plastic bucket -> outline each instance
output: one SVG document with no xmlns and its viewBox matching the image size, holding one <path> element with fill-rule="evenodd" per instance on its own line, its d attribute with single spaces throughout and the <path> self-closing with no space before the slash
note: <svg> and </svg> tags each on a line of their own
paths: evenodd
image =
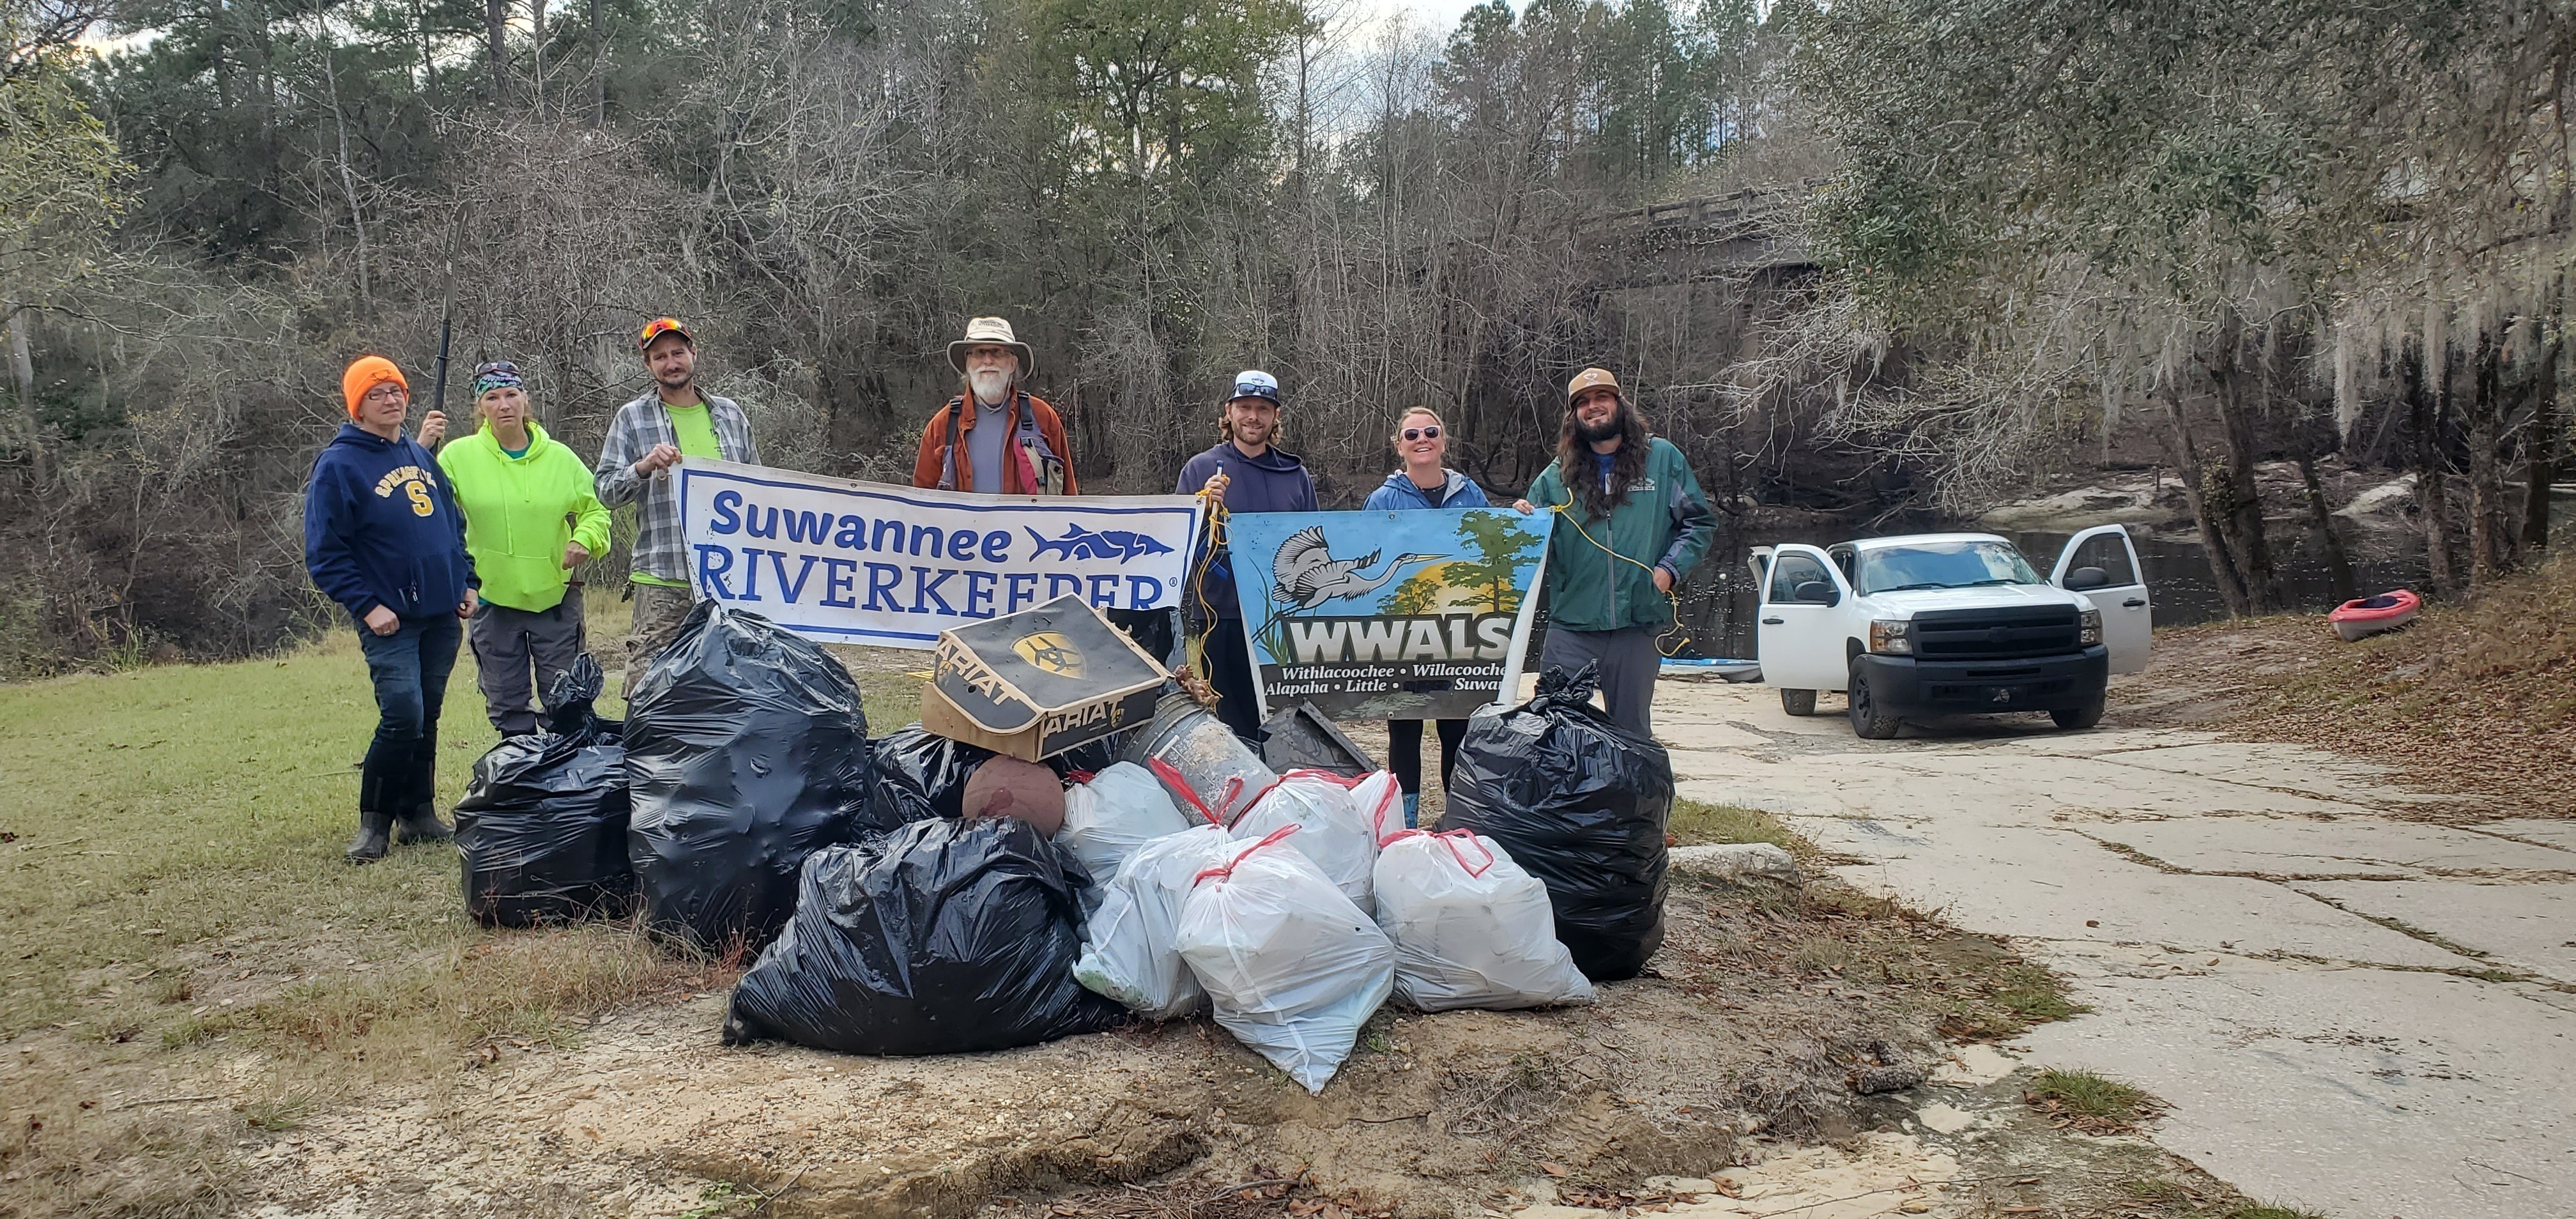
<svg viewBox="0 0 2576 1219">
<path fill-rule="evenodd" d="M 1159 760 L 1178 773 L 1188 784 L 1190 792 L 1171 792 L 1185 813 L 1195 814 L 1189 797 L 1196 797 L 1229 825 L 1262 793 L 1278 782 L 1278 776 L 1215 716 L 1182 692 L 1163 696 L 1151 721 L 1135 734 L 1122 759 L 1158 772 L 1151 762 Z"/>
</svg>

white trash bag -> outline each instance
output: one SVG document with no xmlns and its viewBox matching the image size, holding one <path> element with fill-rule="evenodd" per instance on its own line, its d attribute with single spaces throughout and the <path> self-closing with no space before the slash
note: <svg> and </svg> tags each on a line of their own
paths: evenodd
<svg viewBox="0 0 2576 1219">
<path fill-rule="evenodd" d="M 1177 940 L 1183 907 L 1200 872 L 1226 864 L 1241 848 L 1221 827 L 1202 825 L 1152 840 L 1130 854 L 1114 876 L 1097 884 L 1103 899 L 1086 924 L 1084 945 L 1072 971 L 1080 985 L 1127 1006 L 1148 1019 L 1161 1020 L 1193 1015 L 1206 1006 L 1207 995 L 1179 954 Z"/>
<path fill-rule="evenodd" d="M 1230 828 L 1237 841 L 1256 842 L 1292 824 L 1303 829 L 1287 843 L 1312 862 L 1365 914 L 1373 913 L 1372 882 L 1378 836 L 1355 802 L 1348 782 L 1326 771 L 1301 770 L 1292 772 L 1258 798 Z"/>
<path fill-rule="evenodd" d="M 1066 787 L 1064 823 L 1052 841 L 1070 850 L 1089 872 L 1094 884 L 1083 891 L 1086 913 L 1096 913 L 1110 883 L 1129 854 L 1145 844 L 1190 826 L 1153 774 L 1132 763 L 1117 762 L 1099 771 L 1090 781 Z"/>
<path fill-rule="evenodd" d="M 1406 829 L 1403 819 L 1402 793 L 1398 779 L 1391 771 L 1381 770 L 1365 776 L 1350 787 L 1351 800 L 1363 823 L 1371 827 L 1373 842 L 1382 843 L 1391 835 Z"/>
<path fill-rule="evenodd" d="M 1383 844 L 1375 868 L 1376 920 L 1394 944 L 1396 968 L 1394 991 L 1398 1000 L 1426 1013 L 1464 1008 L 1510 1009 L 1594 1002 L 1597 994 L 1555 934 L 1553 910 L 1544 884 L 1515 862 L 1502 847 L 1465 829 L 1439 833 L 1397 830 Z"/>
<path fill-rule="evenodd" d="M 1216 1022 L 1311 1091 L 1319 1094 L 1354 1046 L 1359 1030 L 1392 991 L 1394 951 L 1385 934 L 1306 858 L 1280 842 L 1303 834 L 1302 828 L 1290 825 L 1250 844 L 1237 844 L 1231 861 L 1203 872 L 1183 908 L 1178 940 L 1181 955 L 1212 999 Z"/>
</svg>

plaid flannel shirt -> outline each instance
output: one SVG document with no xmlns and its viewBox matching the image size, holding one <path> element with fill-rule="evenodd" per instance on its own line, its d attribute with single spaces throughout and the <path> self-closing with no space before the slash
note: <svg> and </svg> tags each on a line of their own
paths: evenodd
<svg viewBox="0 0 2576 1219">
<path fill-rule="evenodd" d="M 674 471 L 660 471 L 648 479 L 637 476 L 632 466 L 658 444 L 678 445 L 675 430 L 655 391 L 621 407 L 609 428 L 595 471 L 597 498 L 612 509 L 631 502 L 638 504 L 638 530 L 632 550 L 632 572 L 668 580 L 689 581 Z M 761 462 L 746 413 L 731 399 L 703 394 L 724 461 L 756 465 Z"/>
</svg>

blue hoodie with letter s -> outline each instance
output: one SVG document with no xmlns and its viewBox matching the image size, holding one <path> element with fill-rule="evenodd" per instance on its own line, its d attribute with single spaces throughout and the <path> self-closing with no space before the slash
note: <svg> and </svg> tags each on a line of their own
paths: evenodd
<svg viewBox="0 0 2576 1219">
<path fill-rule="evenodd" d="M 305 508 L 306 561 L 311 581 L 362 625 L 367 613 L 380 604 L 406 619 L 453 612 L 474 580 L 472 562 L 464 547 L 463 519 L 435 458 L 407 434 L 390 441 L 346 423 L 316 459 L 307 489 Z"/>
</svg>

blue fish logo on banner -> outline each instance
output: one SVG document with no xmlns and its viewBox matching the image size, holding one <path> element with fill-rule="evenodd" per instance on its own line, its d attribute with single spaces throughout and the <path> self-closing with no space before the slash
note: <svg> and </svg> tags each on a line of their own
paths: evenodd
<svg viewBox="0 0 2576 1219">
<path fill-rule="evenodd" d="M 1103 609 L 1161 609 L 1178 605 L 1199 510 L 1196 498 L 1183 496 L 1091 497 L 981 495 L 890 486 L 693 458 L 678 467 L 682 527 L 699 596 L 736 604 L 816 640 L 932 649 L 945 629 L 1024 610 L 1070 594 Z"/>
<path fill-rule="evenodd" d="M 1527 636 L 1553 514 L 1524 516 L 1504 509 L 1244 514 L 1229 518 L 1229 557 L 1242 589 L 1245 628 L 1268 712 L 1302 699 L 1335 718 L 1456 718 L 1494 700 Z"/>
<path fill-rule="evenodd" d="M 1043 537 L 1034 529 L 1026 529 L 1035 547 L 1033 554 L 1042 556 L 1052 549 L 1067 560 L 1113 558 L 1123 562 L 1137 557 L 1173 553 L 1175 549 L 1149 535 L 1122 530 L 1089 531 L 1078 525 L 1068 525 L 1063 536 L 1051 540 Z"/>
</svg>

